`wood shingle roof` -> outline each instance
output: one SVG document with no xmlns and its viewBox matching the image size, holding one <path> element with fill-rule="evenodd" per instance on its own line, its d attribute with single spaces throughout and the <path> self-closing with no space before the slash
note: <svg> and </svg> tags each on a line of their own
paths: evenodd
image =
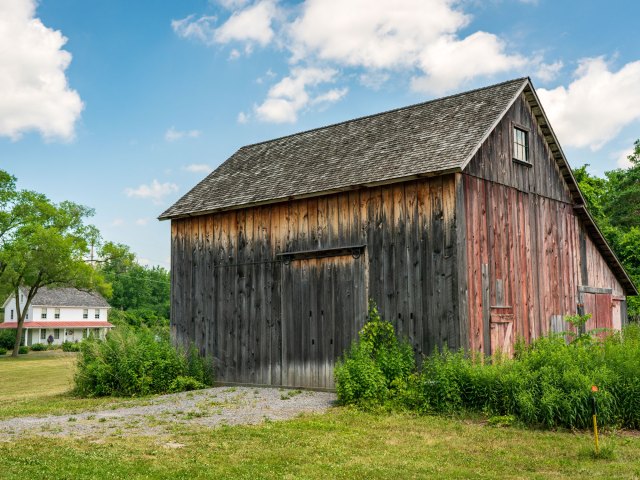
<svg viewBox="0 0 640 480">
<path fill-rule="evenodd" d="M 461 170 L 507 109 L 528 83 L 528 78 L 520 78 L 488 87 L 296 134 L 257 144 L 244 146 L 158 217 L 164 219 L 196 215 L 223 210 L 350 189 L 363 185 L 371 185 Z"/>
</svg>

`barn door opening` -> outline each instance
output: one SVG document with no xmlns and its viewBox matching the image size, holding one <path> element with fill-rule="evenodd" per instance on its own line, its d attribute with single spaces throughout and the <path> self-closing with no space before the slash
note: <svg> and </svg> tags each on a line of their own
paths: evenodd
<svg viewBox="0 0 640 480">
<path fill-rule="evenodd" d="M 367 299 L 364 256 L 342 255 L 323 258 L 294 259 L 282 264 L 282 304 L 283 354 L 282 385 L 289 386 L 334 389 L 333 371 L 336 359 L 348 348 L 365 322 L 367 313 Z"/>
</svg>

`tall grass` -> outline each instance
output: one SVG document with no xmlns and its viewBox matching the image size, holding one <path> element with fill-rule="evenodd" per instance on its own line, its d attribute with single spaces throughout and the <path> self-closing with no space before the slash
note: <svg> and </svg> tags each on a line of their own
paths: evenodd
<svg viewBox="0 0 640 480">
<path fill-rule="evenodd" d="M 358 392 L 378 391 L 380 380 L 375 376 L 361 373 L 383 369 L 379 359 L 362 354 L 362 340 L 356 342 L 336 371 L 337 392 L 340 402 L 408 409 L 423 413 L 449 413 L 470 411 L 493 415 L 512 415 L 527 424 L 550 428 L 557 427 L 588 428 L 592 421 L 592 385 L 597 385 L 596 402 L 600 424 L 640 428 L 640 325 L 630 325 L 622 331 L 609 335 L 604 340 L 587 337 L 567 345 L 563 336 L 554 336 L 538 339 L 530 345 L 518 344 L 515 357 L 511 359 L 496 356 L 488 358 L 463 352 L 440 351 L 425 358 L 419 371 L 414 366 L 411 372 L 403 371 L 400 377 L 402 388 L 391 389 L 387 378 L 387 388 L 382 395 L 370 395 L 365 403 Z M 390 352 L 400 351 L 391 347 Z"/>
<path fill-rule="evenodd" d="M 204 387 L 213 383 L 213 369 L 211 360 L 200 357 L 194 347 L 188 350 L 177 349 L 172 345 L 167 330 L 153 331 L 147 328 L 135 329 L 120 326 L 109 333 L 104 341 L 90 338 L 81 343 L 78 365 L 78 371 L 75 378 L 75 389 L 78 394 L 85 396 L 135 396 L 156 393 L 164 393 Z"/>
</svg>

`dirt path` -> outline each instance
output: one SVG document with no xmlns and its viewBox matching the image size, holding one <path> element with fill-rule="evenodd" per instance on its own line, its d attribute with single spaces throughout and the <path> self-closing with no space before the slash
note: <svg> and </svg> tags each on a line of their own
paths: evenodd
<svg viewBox="0 0 640 480">
<path fill-rule="evenodd" d="M 74 414 L 43 417 L 22 417 L 0 421 L 0 441 L 10 441 L 17 437 L 29 435 L 89 437 L 101 437 L 111 435 L 160 434 L 167 433 L 177 425 L 198 425 L 210 427 L 241 424 L 256 424 L 264 421 L 290 419 L 302 413 L 323 412 L 335 402 L 334 393 L 266 388 L 234 387 L 218 387 L 209 389 L 161 396 L 151 399 L 146 404 Z"/>
</svg>

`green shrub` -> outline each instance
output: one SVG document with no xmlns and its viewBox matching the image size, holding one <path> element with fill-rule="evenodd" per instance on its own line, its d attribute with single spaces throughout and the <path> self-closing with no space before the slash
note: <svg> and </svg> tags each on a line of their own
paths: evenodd
<svg viewBox="0 0 640 480">
<path fill-rule="evenodd" d="M 87 396 L 104 396 L 108 395 L 129 396 L 145 395 L 155 393 L 164 393 L 187 389 L 202 388 L 213 383 L 212 360 L 200 357 L 194 348 L 187 350 L 173 348 L 166 330 L 159 333 L 146 328 L 136 329 L 121 326 L 107 334 L 106 340 L 88 339 L 81 343 L 78 364 L 78 372 L 75 378 L 76 390 L 79 394 Z"/>
<path fill-rule="evenodd" d="M 6 348 L 2 347 L 0 347 L 0 356 L 4 355 L 6 354 L 8 350 Z"/>
<path fill-rule="evenodd" d="M 80 350 L 80 343 L 77 343 L 66 341 L 62 343 L 62 350 L 65 352 L 79 352 Z"/>
<path fill-rule="evenodd" d="M 171 383 L 169 390 L 172 392 L 178 392 L 196 390 L 205 388 L 208 386 L 193 377 L 187 376 L 177 376 Z"/>
<path fill-rule="evenodd" d="M 393 325 L 381 318 L 374 302 L 369 303 L 369 319 L 359 333 L 359 338 L 337 364 L 335 369 L 336 387 L 338 398 L 341 403 L 375 404 L 384 402 L 388 397 L 396 395 L 405 390 L 416 367 L 413 351 L 408 343 L 399 341 L 396 336 Z"/>
<path fill-rule="evenodd" d="M 41 343 L 38 343 L 34 344 L 30 347 L 32 351 L 43 351 L 47 350 L 47 345 Z"/>
<path fill-rule="evenodd" d="M 20 346 L 18 350 L 18 354 L 28 354 L 29 350 L 29 347 L 25 346 Z"/>
<path fill-rule="evenodd" d="M 590 428 L 592 420 L 592 395 L 596 398 L 599 424 L 640 429 L 640 326 L 633 324 L 603 340 L 586 333 L 568 344 L 563 336 L 555 335 L 538 339 L 528 346 L 519 341 L 513 360 L 499 356 L 485 358 L 480 354 L 471 354 L 463 352 L 437 351 L 425 359 L 419 372 L 410 356 L 410 347 L 397 341 L 391 325 L 372 315 L 373 322 L 366 323 L 359 337 L 336 368 L 336 386 L 339 400 L 348 404 L 388 407 L 426 413 L 441 413 L 476 412 L 498 418 L 513 418 L 525 424 L 546 427 Z M 594 395 L 591 391 L 592 384 L 600 388 Z"/>
<path fill-rule="evenodd" d="M 4 348 L 11 351 L 14 347 L 16 338 L 16 329 L 2 329 L 0 332 L 0 347 Z"/>
</svg>

